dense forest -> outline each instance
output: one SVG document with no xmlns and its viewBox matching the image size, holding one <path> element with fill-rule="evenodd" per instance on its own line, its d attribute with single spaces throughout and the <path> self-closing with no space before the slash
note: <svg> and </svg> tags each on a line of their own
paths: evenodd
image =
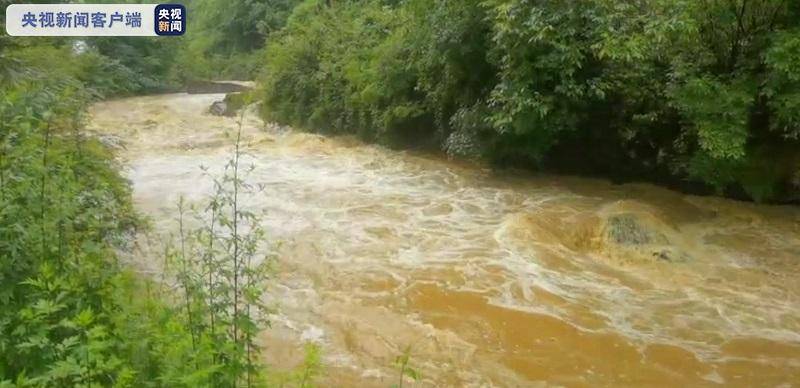
<svg viewBox="0 0 800 388">
<path fill-rule="evenodd" d="M 410 0 L 378 1 L 304 2 L 295 9 L 285 28 L 269 40 L 262 75 L 265 118 L 325 133 L 351 133 L 390 145 L 441 148 L 450 155 L 480 158 L 501 165 L 607 177 L 618 181 L 649 180 L 692 190 L 760 201 L 800 201 L 800 27 L 800 3 L 768 0 L 647 0 L 627 2 L 599 0 L 575 2 L 476 0 L 453 2 Z"/>
<path fill-rule="evenodd" d="M 191 295 L 183 305 L 159 290 L 159 284 L 132 274 L 117 258 L 137 229 L 148 227 L 132 209 L 130 191 L 109 149 L 84 130 L 87 105 L 104 98 L 179 90 L 189 82 L 206 79 L 258 79 L 257 99 L 264 119 L 330 135 L 348 134 L 393 147 L 442 151 L 452 157 L 481 160 L 497 166 L 604 177 L 617 181 L 649 181 L 697 192 L 763 202 L 797 203 L 800 199 L 800 2 L 782 0 L 639 0 L 635 1 L 399 0 L 189 0 L 189 33 L 179 38 L 16 38 L 0 35 L 0 386 L 219 386 L 258 385 L 271 380 L 259 374 L 250 354 L 250 338 L 224 327 L 214 330 L 197 313 L 233 327 L 243 318 L 229 316 L 203 293 L 214 292 L 177 273 L 178 284 Z M 307 385 L 318 361 L 312 348 L 306 368 L 286 379 Z M 248 336 L 262 324 L 245 320 Z"/>
</svg>

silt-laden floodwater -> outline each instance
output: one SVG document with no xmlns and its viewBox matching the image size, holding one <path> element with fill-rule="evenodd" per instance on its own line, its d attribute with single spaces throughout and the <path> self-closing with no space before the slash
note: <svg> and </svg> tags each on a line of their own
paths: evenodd
<svg viewBox="0 0 800 388">
<path fill-rule="evenodd" d="M 413 363 L 423 375 L 417 386 L 797 386 L 800 381 L 800 209 L 684 195 L 648 185 L 614 185 L 598 180 L 492 172 L 480 167 L 363 144 L 352 139 L 328 138 L 265 126 L 252 114 L 245 117 L 246 164 L 255 167 L 247 182 L 265 189 L 244 199 L 249 207 L 264 214 L 263 225 L 279 253 L 276 275 L 264 297 L 278 308 L 262 338 L 266 362 L 274 369 L 288 369 L 301 361 L 303 342 L 320 343 L 326 368 L 322 386 L 390 386 L 398 381 L 393 361 L 410 344 Z M 120 138 L 125 147 L 118 152 L 133 185 L 136 207 L 154 219 L 157 235 L 176 231 L 178 197 L 200 202 L 213 187 L 199 166 L 220 170 L 231 153 L 232 140 L 223 133 L 235 129 L 235 119 L 206 114 L 209 105 L 224 95 L 169 94 L 101 102 L 92 107 L 91 129 Z"/>
</svg>

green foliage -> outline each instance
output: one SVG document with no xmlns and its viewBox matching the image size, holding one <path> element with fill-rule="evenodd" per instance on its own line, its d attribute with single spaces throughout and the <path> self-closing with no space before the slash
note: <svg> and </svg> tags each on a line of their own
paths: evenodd
<svg viewBox="0 0 800 388">
<path fill-rule="evenodd" d="M 254 228 L 225 237 L 220 234 L 212 237 L 222 245 L 221 258 L 234 247 L 238 272 L 226 271 L 232 267 L 219 264 L 215 298 L 209 298 L 219 313 L 216 329 L 206 335 L 203 321 L 194 317 L 201 312 L 198 289 L 188 283 L 191 278 L 187 270 L 178 274 L 187 296 L 186 305 L 172 299 L 170 290 L 130 273 L 117 259 L 118 250 L 130 250 L 130 236 L 141 224 L 134 215 L 127 181 L 120 177 L 111 153 L 96 139 L 83 132 L 85 107 L 99 96 L 145 90 L 149 88 L 137 74 L 158 72 L 150 60 L 147 64 L 126 60 L 124 55 L 108 66 L 101 51 L 122 43 L 109 41 L 77 53 L 71 42 L 56 39 L 16 43 L 3 47 L 0 92 L 0 386 L 61 387 L 65 386 L 176 387 L 264 385 L 251 376 L 257 376 L 255 335 L 263 326 L 262 316 L 250 311 L 259 305 L 261 282 L 267 274 L 262 267 L 251 263 L 260 235 Z M 234 221 L 220 213 L 229 209 L 230 186 L 244 187 L 241 177 L 225 175 L 222 179 L 218 224 L 221 229 L 252 224 L 251 214 L 234 210 Z M 237 273 L 243 283 L 233 288 L 225 287 L 230 273 Z M 188 253 L 180 249 L 175 261 L 186 260 Z M 237 315 L 227 313 L 229 305 L 239 306 Z M 231 325 L 236 341 L 226 340 Z M 237 303 L 230 303 L 228 295 L 236 294 Z"/>
<path fill-rule="evenodd" d="M 528 153 L 536 158 L 555 141 L 554 133 L 567 130 L 574 130 L 594 99 L 602 99 L 605 92 L 598 66 L 591 66 L 590 39 L 583 27 L 597 11 L 593 6 L 576 7 L 568 2 L 558 2 L 543 6 L 532 5 L 525 1 L 497 2 L 491 3 L 493 24 L 491 54 L 499 69 L 499 82 L 492 91 L 490 103 L 494 108 L 491 117 L 492 126 L 502 134 L 518 137 L 534 137 L 534 141 L 524 141 Z"/>
<path fill-rule="evenodd" d="M 187 3 L 188 11 L 191 16 L 191 25 L 189 32 L 179 40 L 180 44 L 176 46 L 178 58 L 172 72 L 179 80 L 214 79 L 253 79 L 263 61 L 262 49 L 272 33 L 281 29 L 298 0 L 197 0 Z"/>
<path fill-rule="evenodd" d="M 190 334 L 192 361 L 196 369 L 207 383 L 216 386 L 263 386 L 265 381 L 258 357 L 257 335 L 268 323 L 266 319 L 267 308 L 260 299 L 270 272 L 272 257 L 263 250 L 264 232 L 261 228 L 259 216 L 241 207 L 241 196 L 254 189 L 243 179 L 247 171 L 240 168 L 242 111 L 239 127 L 234 136 L 234 150 L 221 177 L 208 176 L 214 181 L 215 192 L 199 209 L 187 206 L 182 197 L 178 205 L 179 215 L 176 247 L 167 250 L 165 263 L 171 264 L 163 272 L 174 273 L 177 289 L 181 290 L 184 321 Z M 202 226 L 191 230 L 186 229 L 186 215 L 192 215 Z"/>
<path fill-rule="evenodd" d="M 800 28 L 795 28 L 776 34 L 775 43 L 767 50 L 765 59 L 766 65 L 770 71 L 763 92 L 764 96 L 768 99 L 767 105 L 774 113 L 773 119 L 770 124 L 770 129 L 781 134 L 787 139 L 800 140 L 800 90 L 800 50 Z"/>
<path fill-rule="evenodd" d="M 707 77 L 690 79 L 683 84 L 677 87 L 673 97 L 674 103 L 696 133 L 698 143 L 703 152 L 717 160 L 728 159 L 737 160 L 745 157 L 746 152 L 745 148 L 747 137 L 748 111 L 753 101 L 754 87 L 734 85 L 727 85 Z"/>
<path fill-rule="evenodd" d="M 3 86 L 0 104 L 0 132 L 2 144 L 0 153 L 0 305 L 0 380 L 8 380 L 18 386 L 75 386 L 104 385 L 131 386 L 148 384 L 152 377 L 142 373 L 148 363 L 157 364 L 155 354 L 141 353 L 132 347 L 136 340 L 128 336 L 131 331 L 143 329 L 119 318 L 142 315 L 146 312 L 120 300 L 132 299 L 139 282 L 134 283 L 129 276 L 116 262 L 114 249 L 123 243 L 125 234 L 136 224 L 130 203 L 127 183 L 119 176 L 108 152 L 102 145 L 82 134 L 82 111 L 88 96 L 80 83 L 57 74 L 47 74 L 55 77 L 28 77 Z"/>
<path fill-rule="evenodd" d="M 800 63 L 800 5 L 792 2 L 732 0 L 644 0 L 632 3 L 601 0 L 570 2 L 503 0 L 444 2 L 429 0 L 387 1 L 369 0 L 338 2 L 308 0 L 296 7 L 284 29 L 270 38 L 262 83 L 264 118 L 324 133 L 357 133 L 363 138 L 391 145 L 436 146 L 453 155 L 487 158 L 495 163 L 549 168 L 581 173 L 600 173 L 623 179 L 654 179 L 679 184 L 684 180 L 700 182 L 722 193 L 762 200 L 792 200 L 799 189 L 791 178 L 796 172 L 783 165 L 795 166 L 800 156 L 800 80 L 796 74 Z M 746 171 L 774 171 L 754 186 Z"/>
<path fill-rule="evenodd" d="M 269 258 L 260 259 L 262 235 L 258 216 L 239 207 L 239 196 L 249 189 L 239 165 L 240 130 L 236 135 L 235 151 L 222 177 L 214 177 L 216 191 L 206 211 L 191 213 L 211 220 L 201 228 L 190 231 L 184 223 L 188 210 L 181 202 L 178 247 L 166 250 L 169 267 L 161 284 L 139 277 L 118 262 L 117 251 L 131 249 L 131 236 L 142 225 L 133 212 L 128 184 L 119 174 L 111 152 L 94 137 L 84 133 L 84 112 L 89 103 L 100 97 L 159 89 L 166 85 L 168 45 L 147 40 L 100 39 L 80 42 L 66 39 L 0 41 L 0 213 L 0 386 L 54 386 L 177 387 L 266 386 L 255 336 L 268 324 L 260 296 L 269 273 Z M 302 372 L 285 381 L 311 387 L 321 367 L 318 349 L 309 347 L 309 358 Z M 180 299 L 173 296 L 173 286 L 182 291 Z"/>
<path fill-rule="evenodd" d="M 396 357 L 395 362 L 395 367 L 399 370 L 398 384 L 392 386 L 398 388 L 402 388 L 406 377 L 410 378 L 415 381 L 418 381 L 421 377 L 420 373 L 411 365 L 411 347 L 410 345 L 403 349 L 402 354 Z"/>
<path fill-rule="evenodd" d="M 105 37 L 96 37 L 83 39 L 65 38 L 18 38 L 10 42 L 7 48 L 0 47 L 0 79 L 5 85 L 28 80 L 37 80 L 44 84 L 63 83 L 68 81 L 80 83 L 82 89 L 92 98 L 125 95 L 174 89 L 177 85 L 170 75 L 173 58 L 174 43 L 164 39 Z"/>
<path fill-rule="evenodd" d="M 177 88 L 179 82 L 172 71 L 179 46 L 179 42 L 175 40 L 158 38 L 95 37 L 88 41 L 90 49 L 89 53 L 98 58 L 86 61 L 94 66 L 87 71 L 88 77 L 84 80 L 89 84 L 114 95 L 171 90 Z"/>
<path fill-rule="evenodd" d="M 449 134 L 449 117 L 460 109 L 469 107 L 487 88 L 481 73 L 475 71 L 475 66 L 487 62 L 482 57 L 484 41 L 480 24 L 483 16 L 481 9 L 454 4 L 422 0 L 409 2 L 402 8 L 379 1 L 349 2 L 329 6 L 324 2 L 306 1 L 296 8 L 285 29 L 268 45 L 266 73 L 263 82 L 265 116 L 271 119 L 328 133 L 343 133 L 354 131 L 364 138 L 392 145 L 438 143 Z"/>
</svg>

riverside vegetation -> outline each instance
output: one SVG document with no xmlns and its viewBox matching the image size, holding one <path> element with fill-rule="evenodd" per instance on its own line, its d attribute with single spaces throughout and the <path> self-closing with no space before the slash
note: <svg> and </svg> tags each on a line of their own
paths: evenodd
<svg viewBox="0 0 800 388">
<path fill-rule="evenodd" d="M 437 149 L 456 157 L 480 159 L 502 167 L 515 167 L 611 178 L 616 181 L 650 181 L 688 191 L 765 202 L 800 202 L 800 31 L 800 3 L 780 0 L 667 0 L 555 2 L 520 0 L 470 0 L 454 2 L 431 0 L 304 0 L 243 1 L 198 0 L 187 3 L 197 15 L 196 35 L 188 35 L 179 54 L 179 78 L 260 78 L 262 116 L 267 120 L 326 134 L 355 134 L 363 139 L 395 147 Z"/>
<path fill-rule="evenodd" d="M 269 38 L 262 81 L 263 115 L 270 120 L 331 134 L 354 133 L 365 139 L 395 146 L 440 148 L 451 155 L 481 158 L 498 165 L 607 177 L 620 181 L 648 180 L 689 190 L 759 201 L 798 202 L 800 193 L 800 2 L 773 0 L 643 0 L 628 2 L 604 0 L 579 1 L 469 0 L 454 2 L 428 0 L 307 1 L 297 5 L 284 28 Z"/>
<path fill-rule="evenodd" d="M 120 260 L 119 251 L 131 251 L 133 235 L 148 226 L 133 210 L 129 184 L 121 177 L 111 151 L 97 137 L 84 131 L 85 109 L 90 102 L 109 96 L 157 91 L 173 85 L 167 70 L 174 42 L 154 39 L 102 39 L 83 41 L 56 38 L 16 39 L 0 37 L 0 207 L 0 387 L 94 386 L 137 387 L 259 386 L 274 385 L 310 386 L 319 372 L 319 350 L 309 346 L 307 361 L 294 375 L 264 375 L 254 337 L 267 325 L 260 297 L 268 272 L 269 259 L 255 261 L 255 254 L 264 250 L 262 233 L 254 216 L 239 207 L 239 192 L 248 189 L 239 166 L 239 138 L 234 136 L 232 155 L 223 175 L 213 178 L 217 189 L 204 208 L 202 227 L 189 231 L 183 216 L 192 214 L 185 203 L 180 202 L 179 235 L 165 254 L 162 279 L 144 278 Z"/>
</svg>

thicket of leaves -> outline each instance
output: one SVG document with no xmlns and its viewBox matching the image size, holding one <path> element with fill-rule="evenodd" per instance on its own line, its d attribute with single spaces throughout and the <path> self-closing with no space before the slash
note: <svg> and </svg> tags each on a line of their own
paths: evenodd
<svg viewBox="0 0 800 388">
<path fill-rule="evenodd" d="M 357 133 L 367 139 L 396 145 L 439 146 L 450 154 L 484 158 L 502 164 L 608 176 L 618 179 L 645 179 L 686 186 L 695 185 L 727 195 L 764 201 L 800 201 L 800 11 L 799 2 L 763 0 L 638 0 L 630 3 L 607 0 L 580 1 L 478 0 L 447 2 L 432 0 L 367 0 L 333 1 L 307 0 L 296 7 L 283 30 L 272 36 L 266 50 L 263 83 L 263 115 L 268 119 L 326 133 Z"/>
<path fill-rule="evenodd" d="M 193 0 L 186 2 L 189 16 L 188 33 L 180 39 L 177 47 L 178 57 L 174 65 L 174 73 L 177 78 L 184 81 L 191 81 L 199 79 L 225 79 L 252 80 L 258 71 L 263 60 L 262 49 L 271 33 L 282 28 L 288 16 L 300 0 Z"/>
<path fill-rule="evenodd" d="M 166 72 L 156 69 L 169 61 L 157 53 L 162 46 L 153 40 L 78 40 L 62 38 L 12 38 L 4 35 L 0 37 L 0 386 L 169 386 L 175 375 L 184 376 L 190 373 L 181 359 L 167 358 L 164 349 L 181 354 L 181 340 L 188 337 L 170 306 L 152 292 L 149 281 L 137 278 L 117 262 L 116 250 L 126 243 L 126 235 L 139 224 L 132 211 L 128 183 L 121 178 L 107 148 L 83 131 L 86 105 L 97 98 L 163 88 Z"/>
<path fill-rule="evenodd" d="M 116 261 L 114 249 L 122 244 L 125 233 L 135 225 L 127 184 L 119 176 L 108 152 L 101 144 L 82 133 L 84 107 L 93 95 L 79 79 L 85 70 L 84 57 L 71 62 L 69 54 L 43 69 L 37 60 L 66 54 L 54 45 L 13 50 L 3 49 L 2 83 L 0 87 L 0 243 L 0 385 L 34 386 L 153 385 L 164 360 L 144 338 L 155 339 L 154 333 L 169 335 L 168 331 L 153 331 L 157 327 L 171 321 L 165 306 L 152 299 L 140 297 L 138 287 L 144 286 L 123 270 Z"/>
<path fill-rule="evenodd" d="M 12 39 L 0 36 L 0 387 L 97 387 L 186 387 L 265 386 L 270 382 L 264 374 L 255 339 L 266 324 L 259 300 L 266 274 L 263 264 L 253 259 L 264 237 L 253 225 L 253 215 L 237 207 L 238 195 L 247 187 L 238 171 L 238 145 L 223 177 L 215 177 L 217 190 L 209 205 L 211 219 L 204 227 L 184 235 L 183 215 L 181 211 L 179 247 L 166 251 L 163 279 L 149 279 L 133 272 L 117 255 L 120 250 L 131 251 L 131 236 L 142 224 L 133 212 L 128 183 L 121 177 L 109 149 L 84 129 L 86 105 L 99 98 L 159 89 L 170 72 L 158 42 L 118 40 Z M 319 369 L 318 349 L 309 347 L 309 361 L 302 367 L 306 375 L 281 377 L 280 384 L 310 386 Z"/>
</svg>

